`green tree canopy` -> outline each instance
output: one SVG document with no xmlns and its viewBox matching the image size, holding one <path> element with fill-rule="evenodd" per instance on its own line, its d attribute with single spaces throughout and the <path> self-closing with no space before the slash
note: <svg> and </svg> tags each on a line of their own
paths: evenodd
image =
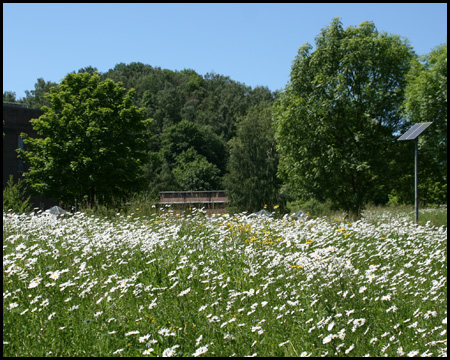
<svg viewBox="0 0 450 360">
<path fill-rule="evenodd" d="M 267 104 L 261 104 L 250 109 L 247 115 L 241 119 L 237 126 L 237 135 L 229 141 L 230 155 L 228 166 L 229 174 L 226 175 L 225 186 L 229 198 L 232 204 L 239 210 L 257 211 L 262 209 L 265 205 L 271 206 L 280 204 L 281 199 L 279 193 L 281 182 L 277 177 L 278 156 L 276 152 L 272 119 L 272 108 Z"/>
<path fill-rule="evenodd" d="M 220 171 L 217 166 L 211 163 L 203 156 L 197 153 L 197 152 L 193 147 L 181 153 L 176 160 L 177 166 L 173 171 L 174 176 L 182 191 L 196 190 L 194 191 L 209 190 L 216 190 L 221 188 L 220 175 Z"/>
<path fill-rule="evenodd" d="M 54 82 L 46 81 L 42 78 L 38 78 L 35 84 L 35 89 L 30 91 L 26 90 L 25 92 L 26 96 L 19 101 L 30 108 L 34 108 L 38 109 L 44 106 L 49 106 L 50 104 L 45 96 L 50 92 L 51 87 L 57 87 L 58 85 Z"/>
<path fill-rule="evenodd" d="M 14 92 L 8 91 L 4 91 L 3 94 L 3 101 L 6 102 L 15 102 L 17 101 L 16 97 L 16 93 Z"/>
<path fill-rule="evenodd" d="M 407 42 L 398 36 L 378 32 L 373 22 L 365 22 L 356 27 L 343 28 L 340 19 L 336 18 L 316 38 L 316 50 L 309 44 L 302 45 L 293 63 L 289 83 L 276 105 L 276 137 L 280 154 L 280 174 L 302 199 L 314 198 L 321 201 L 331 200 L 337 208 L 343 209 L 358 217 L 366 203 L 389 193 L 388 186 L 393 179 L 394 169 L 399 167 L 396 163 L 395 148 L 396 138 L 393 134 L 402 130 L 404 125 L 399 108 L 403 101 L 407 74 L 413 53 Z"/>
<path fill-rule="evenodd" d="M 418 59 L 414 59 L 411 69 L 408 75 L 408 84 L 406 89 L 405 102 L 405 112 L 411 124 L 422 122 L 433 122 L 433 127 L 431 132 L 427 131 L 427 139 L 433 137 L 433 130 L 438 137 L 433 142 L 437 146 L 446 148 L 447 108 L 447 43 L 438 46 L 428 54 Z"/>
<path fill-rule="evenodd" d="M 169 128 L 163 133 L 162 148 L 161 150 L 164 158 L 170 165 L 175 165 L 177 156 L 193 147 L 197 153 L 205 157 L 211 163 L 217 166 L 219 169 L 224 170 L 226 158 L 225 149 L 225 145 L 222 139 L 213 132 L 209 126 L 202 126 L 186 120 L 184 120 Z"/>
<path fill-rule="evenodd" d="M 33 127 L 42 138 L 33 139 L 22 133 L 27 150 L 18 150 L 19 156 L 32 166 L 24 176 L 26 183 L 34 192 L 53 199 L 71 203 L 76 199 L 86 199 L 91 205 L 95 202 L 110 204 L 115 200 L 121 200 L 133 191 L 140 189 L 140 167 L 146 158 L 145 151 L 146 128 L 150 121 L 144 120 L 145 110 L 132 105 L 132 100 L 135 95 L 133 89 L 127 92 L 121 84 L 108 79 L 101 81 L 97 73 L 92 74 L 86 72 L 78 74 L 69 73 L 62 81 L 58 88 L 51 88 L 46 98 L 50 105 L 42 107 L 44 113 L 40 118 L 31 120 Z"/>
<path fill-rule="evenodd" d="M 443 204 L 447 202 L 447 43 L 437 47 L 420 59 L 414 59 L 411 69 L 408 75 L 408 82 L 405 94 L 404 113 L 409 126 L 422 122 L 432 122 L 431 126 L 419 137 L 419 188 L 420 200 L 425 203 Z M 414 199 L 412 169 L 400 177 L 395 193 L 398 197 L 399 202 L 411 203 Z M 412 158 L 413 150 L 413 143 L 406 145 Z"/>
</svg>

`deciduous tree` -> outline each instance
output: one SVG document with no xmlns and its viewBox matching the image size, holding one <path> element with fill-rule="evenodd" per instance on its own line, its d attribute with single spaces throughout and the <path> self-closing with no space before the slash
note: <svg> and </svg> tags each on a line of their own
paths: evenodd
<svg viewBox="0 0 450 360">
<path fill-rule="evenodd" d="M 51 88 L 46 98 L 50 105 L 42 107 L 44 113 L 40 118 L 31 120 L 33 127 L 42 137 L 34 139 L 22 133 L 27 150 L 18 150 L 19 156 L 32 166 L 23 176 L 30 190 L 53 199 L 71 203 L 77 198 L 79 202 L 84 199 L 91 204 L 95 202 L 110 204 L 116 200 L 121 200 L 140 187 L 140 169 L 146 157 L 144 147 L 147 136 L 146 128 L 151 120 L 144 120 L 144 110 L 132 105 L 132 100 L 135 94 L 133 90 L 127 92 L 121 84 L 108 79 L 101 81 L 97 73 L 70 73 L 63 79 L 58 88 Z"/>
<path fill-rule="evenodd" d="M 57 86 L 56 82 L 46 81 L 42 78 L 38 78 L 35 84 L 35 89 L 30 91 L 26 90 L 25 92 L 26 96 L 19 101 L 30 108 L 34 108 L 38 109 L 44 106 L 49 106 L 49 103 L 45 96 L 49 92 L 51 88 Z"/>
<path fill-rule="evenodd" d="M 225 185 L 230 201 L 238 210 L 259 211 L 265 206 L 280 205 L 281 200 L 279 193 L 281 182 L 277 177 L 278 156 L 276 151 L 272 115 L 272 108 L 267 104 L 261 104 L 250 109 L 247 115 L 241 119 L 237 126 L 237 135 L 229 141 L 230 155 L 228 166 L 229 174 L 226 175 Z"/>
<path fill-rule="evenodd" d="M 3 94 L 3 101 L 6 102 L 16 102 L 16 93 L 11 91 L 4 91 Z"/>
<path fill-rule="evenodd" d="M 429 122 L 433 123 L 419 138 L 419 149 L 420 153 L 419 160 L 419 192 L 421 201 L 429 203 L 446 203 L 447 199 L 447 43 L 437 47 L 420 59 L 415 60 L 408 75 L 404 108 L 409 127 L 414 123 Z M 402 201 L 413 200 L 413 194 L 407 196 L 400 196 Z M 411 180 L 408 185 L 403 180 L 403 188 L 412 189 Z M 396 193 L 405 195 L 406 191 L 399 189 Z M 405 174 L 405 181 L 409 174 Z"/>
<path fill-rule="evenodd" d="M 336 208 L 342 208 L 358 218 L 366 203 L 388 193 L 396 165 L 395 146 L 396 140 L 395 133 L 404 129 L 400 108 L 403 101 L 407 74 L 413 53 L 406 40 L 398 36 L 378 32 L 373 22 L 365 22 L 356 27 L 344 29 L 339 19 L 335 18 L 316 38 L 315 51 L 309 43 L 301 46 L 292 66 L 289 83 L 276 105 L 276 136 L 280 157 L 280 173 L 302 199 L 314 198 L 321 201 L 331 199 Z"/>
<path fill-rule="evenodd" d="M 203 156 L 197 153 L 197 152 L 192 146 L 191 148 L 179 155 L 176 160 L 177 166 L 173 171 L 173 173 L 178 184 L 183 191 L 187 191 L 192 190 L 196 191 L 209 190 L 216 190 L 221 189 L 220 172 L 217 166 L 211 163 Z"/>
</svg>

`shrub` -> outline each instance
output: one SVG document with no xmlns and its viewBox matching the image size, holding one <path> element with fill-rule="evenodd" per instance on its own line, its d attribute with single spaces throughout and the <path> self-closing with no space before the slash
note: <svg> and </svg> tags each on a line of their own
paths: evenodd
<svg viewBox="0 0 450 360">
<path fill-rule="evenodd" d="M 6 211 L 10 210 L 13 212 L 22 213 L 31 211 L 32 205 L 30 201 L 31 196 L 25 199 L 25 193 L 26 189 L 21 180 L 16 183 L 14 183 L 13 175 L 10 175 L 6 188 L 3 191 L 3 210 Z"/>
<path fill-rule="evenodd" d="M 336 210 L 332 210 L 332 205 L 330 201 L 324 202 L 319 201 L 314 199 L 311 199 L 307 201 L 296 200 L 298 201 L 289 202 L 288 205 L 290 212 L 296 212 L 300 210 L 307 212 L 312 216 L 320 217 L 323 216 L 329 216 L 335 214 Z"/>
</svg>

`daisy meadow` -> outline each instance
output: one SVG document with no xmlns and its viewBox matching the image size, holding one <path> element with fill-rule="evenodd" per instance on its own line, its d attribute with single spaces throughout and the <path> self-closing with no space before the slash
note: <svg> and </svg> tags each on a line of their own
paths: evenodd
<svg viewBox="0 0 450 360">
<path fill-rule="evenodd" d="M 223 357 L 266 356 L 270 357 L 327 356 L 404 356 L 443 357 L 447 355 L 447 228 L 427 225 L 416 225 L 407 214 L 398 213 L 394 215 L 364 213 L 361 220 L 350 222 L 342 217 L 297 219 L 282 215 L 262 217 L 246 213 L 208 215 L 205 210 L 193 208 L 185 214 L 179 214 L 165 206 L 144 215 L 137 207 L 113 214 L 108 218 L 77 212 L 63 218 L 3 212 L 3 356 L 106 356 L 194 356 Z"/>
</svg>

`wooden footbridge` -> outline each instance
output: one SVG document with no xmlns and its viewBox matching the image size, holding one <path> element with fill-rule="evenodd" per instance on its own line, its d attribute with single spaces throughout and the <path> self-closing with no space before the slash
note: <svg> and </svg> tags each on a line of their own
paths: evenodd
<svg viewBox="0 0 450 360">
<path fill-rule="evenodd" d="M 224 190 L 212 190 L 210 191 L 166 191 L 160 192 L 160 200 L 159 204 L 164 205 L 170 205 L 171 208 L 177 212 L 181 212 L 190 208 L 196 207 L 197 208 L 204 208 L 208 214 L 217 213 L 224 213 L 228 199 Z"/>
</svg>

